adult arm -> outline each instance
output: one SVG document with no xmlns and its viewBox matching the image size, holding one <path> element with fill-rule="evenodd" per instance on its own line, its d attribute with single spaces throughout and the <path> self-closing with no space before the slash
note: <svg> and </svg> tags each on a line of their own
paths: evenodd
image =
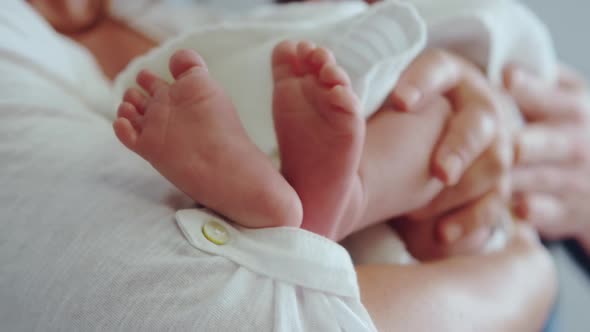
<svg viewBox="0 0 590 332">
<path fill-rule="evenodd" d="M 529 230 L 520 228 L 508 248 L 500 252 L 483 256 L 455 258 L 428 264 L 403 266 L 379 265 L 358 266 L 357 271 L 362 299 L 379 331 L 539 331 L 543 325 L 554 300 L 556 289 L 556 275 L 550 258 Z"/>
</svg>

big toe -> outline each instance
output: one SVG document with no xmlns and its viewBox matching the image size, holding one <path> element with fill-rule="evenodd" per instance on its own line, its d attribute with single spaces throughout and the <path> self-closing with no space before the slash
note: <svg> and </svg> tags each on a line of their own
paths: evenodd
<svg viewBox="0 0 590 332">
<path fill-rule="evenodd" d="M 287 40 L 280 43 L 274 48 L 272 56 L 272 65 L 273 77 L 275 81 L 281 80 L 287 77 L 290 77 L 296 74 L 297 54 L 297 45 L 295 42 Z"/>
<path fill-rule="evenodd" d="M 174 78 L 178 79 L 188 72 L 195 68 L 201 68 L 206 69 L 206 65 L 204 60 L 198 53 L 192 50 L 185 49 L 183 50 L 176 51 L 170 59 L 169 66 L 170 71 Z"/>
</svg>

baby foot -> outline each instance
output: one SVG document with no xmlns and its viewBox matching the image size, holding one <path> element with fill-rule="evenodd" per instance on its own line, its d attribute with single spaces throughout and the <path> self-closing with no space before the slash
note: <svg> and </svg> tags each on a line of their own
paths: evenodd
<svg viewBox="0 0 590 332">
<path fill-rule="evenodd" d="M 138 73 L 137 82 L 147 93 L 148 97 L 134 87 L 127 91 L 118 111 L 118 117 L 114 124 L 115 134 L 124 145 L 151 163 L 161 174 L 196 201 L 246 227 L 299 226 L 302 218 L 301 203 L 294 190 L 276 170 L 267 156 L 250 141 L 229 98 L 209 75 L 203 59 L 194 51 L 182 50 L 175 53 L 170 60 L 170 70 L 175 80 L 171 85 L 147 70 Z"/>
<path fill-rule="evenodd" d="M 274 82 L 273 113 L 280 150 L 283 174 L 299 195 L 304 209 L 303 223 L 302 227 L 333 239 L 338 239 L 353 226 L 349 224 L 359 217 L 365 200 L 362 184 L 358 172 L 365 131 L 365 120 L 361 118 L 358 100 L 351 88 L 348 76 L 336 63 L 332 54 L 324 48 L 319 48 L 308 42 L 295 43 L 288 41 L 280 44 L 274 49 L 272 62 Z"/>
</svg>

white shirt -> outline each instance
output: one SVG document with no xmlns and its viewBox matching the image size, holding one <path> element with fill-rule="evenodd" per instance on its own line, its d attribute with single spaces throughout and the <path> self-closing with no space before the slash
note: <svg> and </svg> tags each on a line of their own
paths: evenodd
<svg viewBox="0 0 590 332">
<path fill-rule="evenodd" d="M 340 245 L 300 229 L 243 230 L 216 219 L 231 236 L 225 245 L 216 245 L 204 236 L 202 226 L 215 216 L 185 209 L 193 207 L 193 203 L 138 157 L 128 152 L 117 142 L 105 113 L 110 111 L 111 93 L 109 85 L 88 53 L 70 41 L 58 35 L 22 1 L 3 1 L 0 5 L 0 184 L 0 326 L 7 331 L 312 331 L 334 331 L 346 326 L 350 331 L 375 331 L 374 325 L 360 302 L 354 267 L 347 252 Z"/>
<path fill-rule="evenodd" d="M 90 55 L 72 42 L 58 35 L 21 0 L 0 1 L 0 226 L 0 321 L 3 330 L 12 331 L 150 331 L 173 330 L 222 331 L 330 331 L 342 329 L 352 331 L 375 330 L 360 301 L 355 273 L 349 257 L 339 245 L 302 230 L 291 229 L 245 230 L 227 223 L 211 214 L 193 209 L 193 203 L 138 157 L 125 150 L 116 140 L 111 130 L 112 90 Z M 406 17 L 415 17 L 415 11 L 409 10 Z M 221 227 L 211 228 L 213 218 Z"/>
</svg>

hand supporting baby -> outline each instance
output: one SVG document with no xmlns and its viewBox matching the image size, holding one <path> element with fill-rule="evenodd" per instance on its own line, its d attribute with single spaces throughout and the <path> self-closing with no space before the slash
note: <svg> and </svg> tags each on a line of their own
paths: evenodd
<svg viewBox="0 0 590 332">
<path fill-rule="evenodd" d="M 437 96 L 444 95 L 451 103 L 454 113 L 448 122 L 446 131 L 442 136 L 432 158 L 432 170 L 434 175 L 448 185 L 437 197 L 424 207 L 411 213 L 403 220 L 395 223 L 402 235 L 409 250 L 419 259 L 435 259 L 453 255 L 481 253 L 494 230 L 512 218 L 507 207 L 510 196 L 510 186 L 508 174 L 513 158 L 510 127 L 505 123 L 511 120 L 506 110 L 505 97 L 493 89 L 478 68 L 457 56 L 443 50 L 427 50 L 415 60 L 405 72 L 390 98 L 398 109 L 405 111 L 417 111 Z"/>
<path fill-rule="evenodd" d="M 517 216 L 523 219 L 530 220 L 544 237 L 554 240 L 566 238 L 576 238 L 590 254 L 590 209 L 587 203 L 587 198 L 590 193 L 590 108 L 590 95 L 587 84 L 583 78 L 571 69 L 562 66 L 556 83 L 548 83 L 516 66 L 510 66 L 505 73 L 505 82 L 507 89 L 520 107 L 527 122 L 517 135 L 515 145 L 517 160 L 512 175 L 515 198 L 513 205 Z"/>
</svg>

